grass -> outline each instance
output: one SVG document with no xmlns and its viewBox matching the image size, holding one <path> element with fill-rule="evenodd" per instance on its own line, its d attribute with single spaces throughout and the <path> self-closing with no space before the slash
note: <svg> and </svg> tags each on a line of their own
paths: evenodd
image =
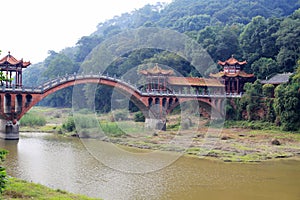
<svg viewBox="0 0 300 200">
<path fill-rule="evenodd" d="M 2 199 L 25 199 L 56 200 L 92 200 L 97 198 L 90 198 L 82 195 L 72 194 L 62 190 L 58 189 L 54 190 L 44 186 L 40 184 L 31 183 L 21 180 L 14 178 L 9 178 L 6 188 L 3 194 Z"/>
<path fill-rule="evenodd" d="M 32 111 L 27 113 L 22 117 L 21 121 L 20 119 L 20 124 L 23 126 L 31 126 L 29 127 L 38 126 L 44 126 L 46 123 L 46 119 L 42 115 Z"/>
</svg>

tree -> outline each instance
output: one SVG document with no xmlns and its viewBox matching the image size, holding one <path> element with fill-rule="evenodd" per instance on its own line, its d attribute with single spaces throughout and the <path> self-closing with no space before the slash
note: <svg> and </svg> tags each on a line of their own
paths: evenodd
<svg viewBox="0 0 300 200">
<path fill-rule="evenodd" d="M 277 117 L 276 121 L 280 124 L 282 125 L 282 130 L 293 131 L 299 129 L 300 125 L 300 112 L 299 114 L 300 106 L 300 83 L 299 79 L 300 75 L 300 61 L 298 61 L 298 66 L 295 74 L 292 78 L 291 82 L 278 86 L 275 90 L 275 99 L 274 106 Z"/>
<path fill-rule="evenodd" d="M 246 110 L 247 112 L 247 119 L 250 121 L 257 119 L 256 113 L 257 109 L 261 107 L 260 105 L 262 94 L 262 86 L 261 84 L 258 80 L 253 83 L 246 83 L 244 86 L 245 93 L 242 97 L 240 101 L 241 110 Z"/>
<path fill-rule="evenodd" d="M 261 16 L 258 16 L 253 18 L 249 24 L 247 24 L 243 32 L 241 33 L 240 38 L 241 49 L 242 49 L 244 53 L 244 57 L 247 58 L 248 62 L 250 65 L 256 60 L 257 60 L 262 53 L 262 48 L 261 39 L 266 37 L 265 36 L 265 31 L 267 28 L 267 22 L 265 18 Z"/>
<path fill-rule="evenodd" d="M 275 102 L 274 106 L 277 117 L 277 121 L 279 121 L 282 126 L 282 129 L 286 131 L 294 131 L 298 129 L 299 129 L 300 121 L 300 116 L 299 112 L 300 108 L 300 97 L 299 88 L 300 88 L 299 84 L 288 84 L 286 85 L 281 85 L 276 88 L 275 93 Z"/>
<path fill-rule="evenodd" d="M 261 58 L 253 62 L 253 63 L 251 66 L 251 68 L 255 75 L 258 79 L 267 79 L 271 77 L 277 73 L 279 69 L 278 70 L 277 62 L 271 58 L 269 58 L 261 57 Z"/>
<path fill-rule="evenodd" d="M 271 98 L 274 96 L 274 89 L 275 89 L 274 85 L 270 84 L 264 84 L 262 88 L 264 97 Z"/>
<path fill-rule="evenodd" d="M 75 55 L 75 61 L 78 62 L 83 62 L 86 57 L 92 50 L 95 47 L 103 41 L 103 38 L 97 35 L 92 35 L 94 36 L 83 36 L 76 44 L 76 45 L 78 49 Z"/>
<path fill-rule="evenodd" d="M 49 78 L 55 78 L 58 76 L 63 76 L 67 74 L 71 74 L 77 71 L 78 70 L 78 66 L 73 63 L 72 60 L 63 54 L 59 53 L 55 53 L 51 52 L 53 53 L 47 58 L 47 67 L 45 71 L 44 72 L 44 76 L 48 77 Z"/>
<path fill-rule="evenodd" d="M 223 30 L 220 31 L 216 37 L 216 48 L 215 55 L 218 59 L 219 60 L 225 60 L 232 55 L 235 54 L 235 55 L 239 53 L 239 46 L 238 35 L 237 31 L 239 31 L 234 28 L 234 26 L 225 26 Z"/>
<path fill-rule="evenodd" d="M 293 67 L 295 66 L 300 54 L 300 39 L 299 35 L 300 29 L 300 9 L 298 9 L 289 17 L 283 20 L 280 25 L 280 29 L 277 31 L 276 35 L 277 37 L 276 44 L 280 50 L 280 51 L 277 57 L 278 62 L 280 66 L 282 66 L 284 71 L 288 71 L 291 72 L 293 71 Z"/>
</svg>

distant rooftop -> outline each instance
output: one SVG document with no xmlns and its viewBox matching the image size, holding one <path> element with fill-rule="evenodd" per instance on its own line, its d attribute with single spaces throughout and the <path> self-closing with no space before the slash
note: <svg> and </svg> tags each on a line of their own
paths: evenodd
<svg viewBox="0 0 300 200">
<path fill-rule="evenodd" d="M 264 80 L 260 82 L 263 84 L 272 84 L 276 85 L 286 83 L 288 82 L 290 77 L 293 73 L 284 73 L 282 74 L 278 74 L 274 76 L 268 80 Z"/>
</svg>

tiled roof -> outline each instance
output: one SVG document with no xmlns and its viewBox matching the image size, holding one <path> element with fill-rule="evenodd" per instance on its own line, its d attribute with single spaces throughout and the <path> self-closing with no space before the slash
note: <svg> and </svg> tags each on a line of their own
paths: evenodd
<svg viewBox="0 0 300 200">
<path fill-rule="evenodd" d="M 224 87 L 224 86 L 221 82 L 216 79 L 203 78 L 191 77 L 168 77 L 168 79 L 167 80 L 170 85 L 190 86 L 200 86 L 217 87 Z"/>
<path fill-rule="evenodd" d="M 243 65 L 247 64 L 247 61 L 243 61 L 241 62 L 236 59 L 232 56 L 232 57 L 227 60 L 223 62 L 224 61 L 218 61 L 218 64 L 222 66 L 229 65 L 234 65 L 238 64 L 239 65 Z"/>
<path fill-rule="evenodd" d="M 174 75 L 174 71 L 172 70 L 165 70 L 161 68 L 157 65 L 153 68 L 152 69 L 148 69 L 139 71 L 140 74 L 147 75 Z"/>
<path fill-rule="evenodd" d="M 229 77 L 238 77 L 238 76 L 246 78 L 250 78 L 254 77 L 254 74 L 247 74 L 247 73 L 243 71 L 239 71 L 235 73 L 231 73 L 223 72 L 223 71 L 216 74 L 210 74 L 210 77 L 219 78 L 224 76 Z"/>
<path fill-rule="evenodd" d="M 286 83 L 288 82 L 290 77 L 293 73 L 284 73 L 282 74 L 278 74 L 274 76 L 268 80 L 261 81 L 262 84 L 279 84 Z"/>
<path fill-rule="evenodd" d="M 23 59 L 19 60 L 18 60 L 11 55 L 10 56 L 10 51 L 7 56 L 3 57 L 0 61 L 0 66 L 2 66 L 7 64 L 15 66 L 20 65 L 23 67 L 21 68 L 25 68 L 31 64 L 30 62 L 24 62 Z"/>
</svg>

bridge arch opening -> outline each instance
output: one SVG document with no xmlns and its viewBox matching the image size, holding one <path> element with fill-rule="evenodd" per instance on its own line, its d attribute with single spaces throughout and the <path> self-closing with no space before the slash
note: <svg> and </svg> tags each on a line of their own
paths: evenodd
<svg viewBox="0 0 300 200">
<path fill-rule="evenodd" d="M 148 106 L 151 107 L 153 103 L 153 99 L 152 98 L 148 98 Z"/>
<path fill-rule="evenodd" d="M 156 106 L 158 104 L 160 104 L 160 99 L 159 98 L 155 98 L 155 102 Z"/>
<path fill-rule="evenodd" d="M 163 98 L 162 103 L 163 108 L 166 108 L 167 104 L 167 99 L 165 98 Z"/>
<path fill-rule="evenodd" d="M 32 95 L 28 94 L 27 94 L 25 98 L 26 99 L 25 103 L 25 107 L 28 107 L 31 103 L 33 99 Z"/>
<path fill-rule="evenodd" d="M 15 105 L 16 105 L 15 110 L 16 113 L 20 113 L 22 110 L 23 96 L 21 94 L 17 94 L 16 97 L 15 102 L 16 100 Z"/>
<path fill-rule="evenodd" d="M 6 95 L 5 93 L 4 100 L 4 113 L 6 114 L 11 113 L 11 95 L 7 93 Z"/>
</svg>

